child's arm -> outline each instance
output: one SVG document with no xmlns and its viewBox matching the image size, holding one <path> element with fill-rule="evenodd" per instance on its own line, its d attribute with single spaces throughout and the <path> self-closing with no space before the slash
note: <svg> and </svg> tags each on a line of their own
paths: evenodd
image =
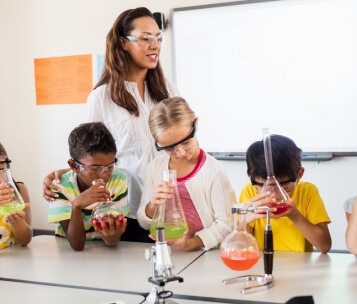
<svg viewBox="0 0 357 304">
<path fill-rule="evenodd" d="M 349 251 L 354 254 L 357 254 L 357 203 L 355 203 L 353 207 L 352 212 L 349 218 L 348 224 L 345 237 L 346 241 L 346 244 Z"/>
<path fill-rule="evenodd" d="M 331 248 L 332 243 L 331 238 L 327 224 L 326 222 L 319 223 L 315 225 L 313 224 L 301 214 L 299 210 L 297 209 L 293 200 L 290 201 L 291 208 L 286 212 L 280 215 L 271 217 L 278 218 L 282 216 L 287 216 L 295 225 L 301 232 L 308 241 L 322 253 L 327 253 Z"/>
<path fill-rule="evenodd" d="M 17 183 L 18 188 L 21 195 L 25 203 L 25 209 L 22 211 L 13 212 L 7 215 L 7 219 L 11 225 L 14 236 L 18 243 L 25 246 L 31 242 L 32 236 L 31 220 L 30 201 L 28 191 L 26 187 L 23 183 Z"/>
<path fill-rule="evenodd" d="M 72 206 L 71 219 L 62 221 L 60 223 L 71 246 L 75 250 L 80 251 L 84 249 L 86 238 L 86 232 L 84 226 L 82 215 L 82 209 L 96 202 L 102 202 L 110 199 L 110 194 L 106 187 L 104 182 L 99 182 L 89 188 L 76 197 L 72 202 Z"/>
</svg>

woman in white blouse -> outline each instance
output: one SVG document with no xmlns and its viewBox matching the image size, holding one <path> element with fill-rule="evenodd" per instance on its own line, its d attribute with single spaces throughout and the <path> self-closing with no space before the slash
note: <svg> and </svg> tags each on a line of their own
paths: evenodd
<svg viewBox="0 0 357 304">
<path fill-rule="evenodd" d="M 163 36 L 151 12 L 145 7 L 128 10 L 120 14 L 107 36 L 106 43 L 105 65 L 102 77 L 88 98 L 88 121 L 102 121 L 116 139 L 118 165 L 121 169 L 126 171 L 129 184 L 129 200 L 131 207 L 126 233 L 122 235 L 122 240 L 133 241 L 150 241 L 145 230 L 138 225 L 136 215 L 143 187 L 143 179 L 144 171 L 148 163 L 158 155 L 155 149 L 153 140 L 150 134 L 148 123 L 149 112 L 154 105 L 164 99 L 179 94 L 176 88 L 165 79 L 159 60 Z M 46 177 L 44 183 L 44 196 L 48 201 L 55 195 L 49 190 L 57 188 L 52 182 L 55 178 L 59 179 L 64 170 L 53 172 Z"/>
</svg>

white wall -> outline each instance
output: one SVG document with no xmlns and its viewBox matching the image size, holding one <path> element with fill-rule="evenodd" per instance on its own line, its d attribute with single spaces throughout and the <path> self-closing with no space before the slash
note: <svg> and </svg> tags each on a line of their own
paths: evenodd
<svg viewBox="0 0 357 304">
<path fill-rule="evenodd" d="M 172 1 L 160 0 L 141 1 L 135 0 L 128 1 L 106 0 L 0 0 L 0 117 L 1 141 L 5 146 L 12 161 L 13 174 L 17 180 L 25 181 L 29 189 L 32 205 L 33 227 L 40 229 L 53 229 L 47 222 L 47 203 L 42 196 L 42 182 L 45 175 L 54 169 L 65 167 L 68 156 L 67 138 L 70 131 L 79 124 L 85 121 L 85 105 L 64 105 L 36 106 L 34 83 L 34 58 L 87 54 L 103 54 L 105 50 L 105 36 L 119 13 L 126 9 L 146 5 L 150 10 L 163 12 L 168 19 L 170 15 L 170 8 L 192 6 L 193 0 L 176 0 Z M 306 169 L 305 179 L 314 182 L 319 188 L 332 220 L 330 227 L 333 239 L 333 249 L 345 249 L 344 236 L 346 225 L 342 205 L 343 201 L 357 192 L 357 180 L 354 173 L 357 166 L 357 158 L 349 157 L 341 157 L 325 163 L 303 162 Z M 223 161 L 232 179 L 237 193 L 247 181 L 245 162 Z M 161 57 L 161 61 L 168 78 L 172 78 L 171 45 L 171 28 L 165 31 L 166 40 Z M 227 2 L 216 0 L 195 0 L 194 5 Z M 223 43 L 217 39 L 217 43 Z"/>
</svg>

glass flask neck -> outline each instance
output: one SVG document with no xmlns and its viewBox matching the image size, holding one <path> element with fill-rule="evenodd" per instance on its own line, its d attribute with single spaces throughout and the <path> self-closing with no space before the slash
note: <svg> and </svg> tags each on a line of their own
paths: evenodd
<svg viewBox="0 0 357 304">
<path fill-rule="evenodd" d="M 163 181 L 165 181 L 175 186 L 176 184 L 177 186 L 177 175 L 176 170 L 164 170 L 163 173 Z"/>
<path fill-rule="evenodd" d="M 11 170 L 8 168 L 3 168 L 5 169 L 0 169 L 0 183 L 2 182 L 10 184 L 15 187 L 15 184 L 12 177 Z"/>
<path fill-rule="evenodd" d="M 244 213 L 235 213 L 234 216 L 234 231 L 239 231 L 246 232 L 246 214 Z"/>
</svg>

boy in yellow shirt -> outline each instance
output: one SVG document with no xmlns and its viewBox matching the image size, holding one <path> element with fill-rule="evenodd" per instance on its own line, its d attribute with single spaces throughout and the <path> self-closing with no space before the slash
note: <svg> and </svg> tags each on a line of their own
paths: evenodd
<svg viewBox="0 0 357 304">
<path fill-rule="evenodd" d="M 297 147 L 293 141 L 285 136 L 277 135 L 271 135 L 271 141 L 273 160 L 273 165 L 275 176 L 281 185 L 291 198 L 289 201 L 290 207 L 287 211 L 278 215 L 271 214 L 271 223 L 273 231 L 274 245 L 274 250 L 309 252 L 313 251 L 313 246 L 323 253 L 327 253 L 331 247 L 331 239 L 328 227 L 330 219 L 327 213 L 322 199 L 316 186 L 311 183 L 300 181 L 304 173 L 304 169 L 301 165 L 301 149 Z M 262 188 L 267 176 L 267 172 L 265 162 L 263 141 L 257 141 L 249 147 L 246 154 L 247 172 L 252 182 L 243 187 L 240 197 L 240 202 L 244 203 L 250 201 Z M 265 219 L 258 219 L 249 224 L 248 228 L 257 240 L 260 248 L 263 249 L 264 239 Z"/>
</svg>

